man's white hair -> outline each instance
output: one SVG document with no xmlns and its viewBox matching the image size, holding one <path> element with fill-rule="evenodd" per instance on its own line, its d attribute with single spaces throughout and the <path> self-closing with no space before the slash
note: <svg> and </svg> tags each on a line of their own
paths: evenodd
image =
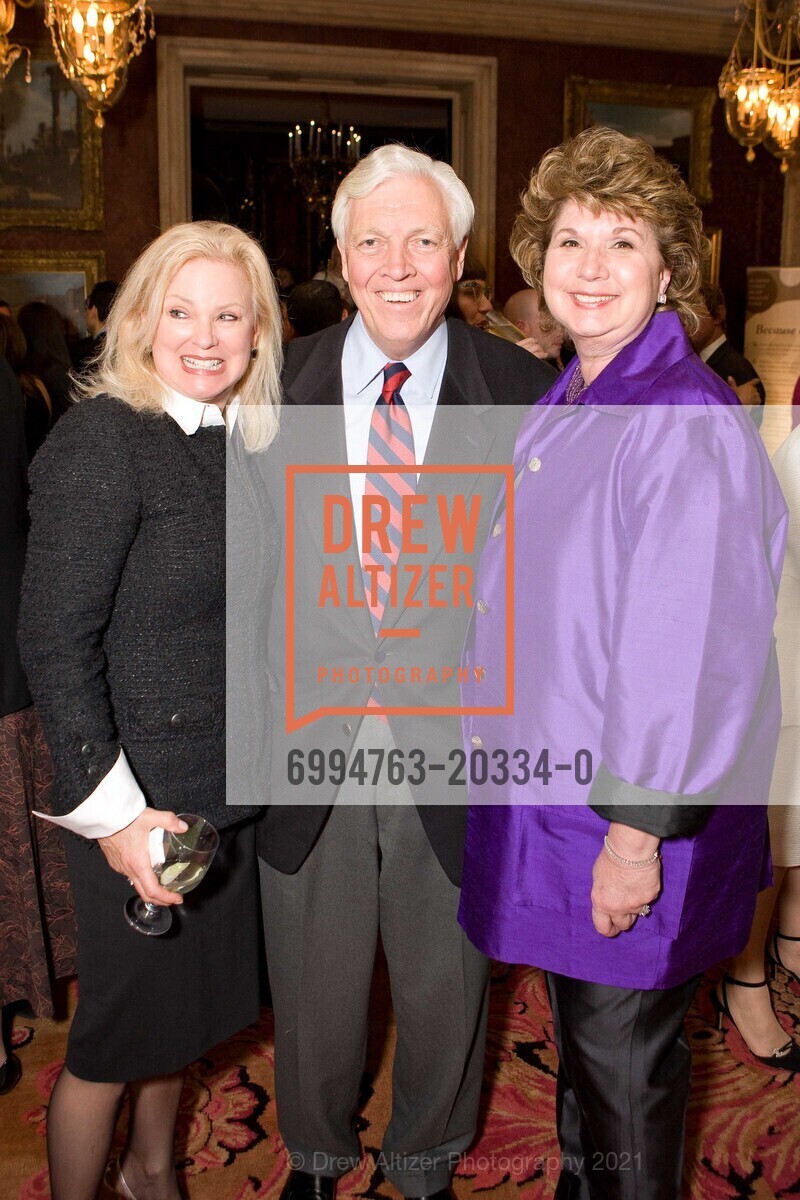
<svg viewBox="0 0 800 1200">
<path fill-rule="evenodd" d="M 471 231 L 474 219 L 474 204 L 467 189 L 450 165 L 400 144 L 392 144 L 376 148 L 363 158 L 342 181 L 337 190 L 332 209 L 332 228 L 337 241 L 344 245 L 346 240 L 347 214 L 351 200 L 365 197 L 382 184 L 395 178 L 410 177 L 428 179 L 438 186 L 443 197 L 448 214 L 451 239 L 459 247 Z"/>
</svg>

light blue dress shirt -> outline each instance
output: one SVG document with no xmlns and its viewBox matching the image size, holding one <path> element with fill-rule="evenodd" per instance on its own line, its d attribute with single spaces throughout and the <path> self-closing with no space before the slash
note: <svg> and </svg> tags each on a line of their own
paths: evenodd
<svg viewBox="0 0 800 1200">
<path fill-rule="evenodd" d="M 347 457 L 350 465 L 366 465 L 372 413 L 383 387 L 383 367 L 391 360 L 370 338 L 361 315 L 357 315 L 346 337 L 342 358 L 342 378 Z M 421 348 L 403 360 L 411 375 L 402 388 L 402 398 L 408 412 L 414 437 L 416 462 L 421 464 L 424 460 L 434 418 L 447 358 L 448 339 L 446 322 L 442 320 Z M 366 479 L 365 473 L 352 473 L 349 478 L 357 545 L 361 544 L 361 509 Z"/>
</svg>

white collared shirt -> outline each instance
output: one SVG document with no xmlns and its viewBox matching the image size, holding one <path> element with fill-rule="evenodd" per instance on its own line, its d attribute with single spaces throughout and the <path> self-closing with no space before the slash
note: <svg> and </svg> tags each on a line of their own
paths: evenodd
<svg viewBox="0 0 800 1200">
<path fill-rule="evenodd" d="M 727 339 L 726 335 L 722 334 L 719 338 L 710 343 L 699 352 L 699 356 L 703 362 L 708 362 L 709 358 L 724 344 Z"/>
<path fill-rule="evenodd" d="M 170 388 L 165 395 L 163 405 L 165 410 L 187 435 L 192 436 L 200 427 L 227 425 L 228 433 L 232 430 L 236 422 L 240 401 L 239 395 L 234 396 L 226 406 L 224 414 L 216 404 L 191 398 Z"/>
<path fill-rule="evenodd" d="M 71 812 L 63 816 L 53 816 L 39 812 L 33 814 L 87 838 L 98 838 L 112 835 L 129 825 L 146 807 L 146 801 L 127 760 L 124 750 L 121 748 L 113 766 L 88 797 Z M 171 389 L 166 392 L 163 404 L 166 412 L 180 427 L 186 435 L 192 436 L 202 427 L 227 426 L 229 433 L 235 424 L 240 401 L 237 395 L 227 404 L 224 415 L 215 404 L 196 400 Z"/>
<path fill-rule="evenodd" d="M 389 360 L 367 333 L 362 317 L 358 313 L 346 336 L 342 357 L 342 378 L 347 458 L 349 465 L 366 465 L 372 414 L 383 387 L 383 369 Z M 420 349 L 403 360 L 411 375 L 402 388 L 402 399 L 408 412 L 414 438 L 416 463 L 423 464 L 433 423 L 447 359 L 448 341 L 446 324 L 443 319 Z M 366 482 L 366 473 L 351 473 L 349 478 L 357 545 L 361 544 L 362 517 L 361 508 Z"/>
</svg>

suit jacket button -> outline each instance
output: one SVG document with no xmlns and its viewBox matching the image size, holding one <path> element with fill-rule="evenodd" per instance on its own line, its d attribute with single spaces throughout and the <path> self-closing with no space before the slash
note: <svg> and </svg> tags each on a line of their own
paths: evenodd
<svg viewBox="0 0 800 1200">
<path fill-rule="evenodd" d="M 535 473 L 541 469 L 541 460 L 537 457 L 533 457 L 530 461 L 528 465 L 530 471 Z"/>
<path fill-rule="evenodd" d="M 479 613 L 484 614 L 488 614 L 490 610 L 489 605 L 484 601 L 479 599 L 476 604 Z"/>
<path fill-rule="evenodd" d="M 182 726 L 184 719 L 181 713 L 177 712 L 172 715 L 170 719 L 170 725 L 174 728 L 178 728 Z"/>
<path fill-rule="evenodd" d="M 94 779 L 98 778 L 101 773 L 99 766 L 95 765 L 90 765 L 87 769 L 87 775 L 90 779 Z"/>
<path fill-rule="evenodd" d="M 375 653 L 374 657 L 375 661 L 381 663 L 385 661 L 386 656 L 386 652 L 383 648 L 379 648 Z"/>
<path fill-rule="evenodd" d="M 94 746 L 91 742 L 87 742 L 82 745 L 80 752 L 83 757 L 88 758 L 92 756 L 94 752 Z"/>
<path fill-rule="evenodd" d="M 343 732 L 348 736 L 352 734 L 352 727 L 350 723 L 346 722 L 342 725 Z"/>
<path fill-rule="evenodd" d="M 477 735 L 473 735 L 470 740 L 471 740 L 471 744 L 477 748 L 481 748 L 483 744 L 481 737 Z"/>
</svg>

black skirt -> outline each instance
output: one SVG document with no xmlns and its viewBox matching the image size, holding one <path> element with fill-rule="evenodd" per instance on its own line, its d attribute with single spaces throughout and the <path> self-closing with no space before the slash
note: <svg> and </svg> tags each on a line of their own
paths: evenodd
<svg viewBox="0 0 800 1200">
<path fill-rule="evenodd" d="M 182 906 L 172 906 L 173 928 L 161 937 L 144 936 L 128 925 L 122 908 L 133 892 L 125 878 L 111 869 L 98 845 L 73 836 L 65 837 L 68 865 L 78 917 L 78 1002 L 69 1037 L 66 1066 L 78 1078 L 99 1082 L 124 1082 L 177 1072 L 229 1036 L 257 1019 L 259 1011 L 258 885 L 253 822 L 247 821 L 220 831 L 220 845 L 208 873 L 195 890 L 186 895 Z"/>
</svg>

